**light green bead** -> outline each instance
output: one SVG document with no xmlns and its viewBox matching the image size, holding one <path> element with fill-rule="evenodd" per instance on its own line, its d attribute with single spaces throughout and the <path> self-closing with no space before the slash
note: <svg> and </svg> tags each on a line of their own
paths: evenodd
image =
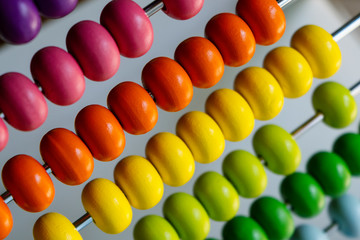
<svg viewBox="0 0 360 240">
<path fill-rule="evenodd" d="M 133 235 L 135 240 L 179 240 L 179 236 L 177 234 L 175 230 L 167 220 L 159 216 L 155 215 L 148 215 L 139 220 L 136 224 L 134 228 Z"/>
</svg>

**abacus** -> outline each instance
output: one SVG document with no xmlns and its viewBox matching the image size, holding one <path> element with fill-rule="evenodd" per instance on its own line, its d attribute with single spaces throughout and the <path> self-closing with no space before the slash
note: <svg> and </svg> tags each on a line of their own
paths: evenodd
<svg viewBox="0 0 360 240">
<path fill-rule="evenodd" d="M 8 145 L 0 155 L 3 160 L 2 166 L 10 158 L 21 153 L 30 155 L 38 160 L 41 160 L 39 145 L 44 134 L 54 128 L 63 127 L 73 131 L 75 117 L 82 108 L 90 104 L 99 104 L 106 106 L 107 95 L 119 82 L 130 81 L 141 83 L 141 72 L 144 66 L 151 60 L 160 56 L 166 56 L 173 59 L 174 52 L 179 43 L 192 36 L 204 36 L 204 29 L 207 22 L 216 14 L 222 12 L 235 12 L 236 1 L 226 1 L 222 3 L 213 3 L 208 1 L 204 3 L 202 10 L 195 17 L 183 22 L 176 21 L 161 13 L 154 14 L 151 18 L 154 30 L 154 40 L 153 45 L 149 52 L 142 57 L 134 60 L 122 58 L 118 74 L 107 81 L 99 83 L 86 80 L 86 88 L 85 95 L 75 104 L 65 107 L 58 107 L 49 102 L 49 111 L 48 118 L 42 126 L 34 131 L 25 133 L 13 130 L 9 127 L 10 134 Z M 267 47 L 256 46 L 254 57 L 244 66 L 235 68 L 225 67 L 224 75 L 217 85 L 207 90 L 194 88 L 194 94 L 190 105 L 183 110 L 175 113 L 166 113 L 159 109 L 159 119 L 154 129 L 142 136 L 131 136 L 126 133 L 126 144 L 124 152 L 116 160 L 106 163 L 95 161 L 94 171 L 87 182 L 95 178 L 105 178 L 113 181 L 113 170 L 120 160 L 129 155 L 136 155 L 145 156 L 143 151 L 149 139 L 157 133 L 166 131 L 174 133 L 176 122 L 186 113 L 192 111 L 204 111 L 204 107 L 207 97 L 217 89 L 224 88 L 232 89 L 235 78 L 240 71 L 251 66 L 261 67 L 266 54 L 278 46 L 289 46 L 290 37 L 297 29 L 306 24 L 316 24 L 323 27 L 331 33 L 342 25 L 360 10 L 358 3 L 350 2 L 342 4 L 336 3 L 336 12 L 333 5 L 326 1 L 311 2 L 299 1 L 286 9 L 287 29 L 281 40 L 274 45 Z M 105 3 L 86 2 L 68 16 L 48 24 L 35 40 L 27 45 L 12 47 L 5 46 L 0 53 L 1 59 L 6 59 L 2 66 L 2 72 L 17 71 L 31 77 L 29 71 L 29 64 L 33 55 L 45 45 L 54 45 L 61 46 L 66 50 L 64 43 L 67 32 L 74 24 L 81 20 L 91 19 L 98 22 L 99 17 Z M 326 80 L 314 79 L 310 92 L 300 98 L 293 100 L 285 99 L 283 109 L 277 117 L 269 121 L 256 121 L 253 133 L 264 124 L 276 124 L 289 131 L 294 129 L 309 117 L 314 115 L 310 101 L 312 91 L 316 89 L 317 85 L 329 80 L 337 81 L 349 88 L 358 80 L 359 73 L 357 68 L 359 47 L 356 40 L 359 36 L 357 31 L 346 37 L 339 42 L 343 58 L 343 63 L 337 74 Z M 46 212 L 56 212 L 64 214 L 72 223 L 86 212 L 81 203 L 81 192 L 86 183 L 76 187 L 67 187 L 52 177 L 55 186 L 56 196 L 49 208 L 39 213 L 27 213 L 12 203 L 8 203 L 14 218 L 14 228 L 7 239 L 26 239 L 31 238 L 33 225 L 38 218 Z M 221 166 L 226 154 L 235 149 L 253 150 L 251 143 L 253 138 L 252 134 L 245 139 L 239 142 L 226 141 L 226 151 L 211 164 L 195 164 L 195 174 L 188 183 L 183 186 L 174 188 L 164 185 L 164 195 L 156 206 L 148 210 L 137 210 L 133 208 L 133 218 L 129 227 L 123 232 L 118 235 L 108 235 L 100 230 L 93 222 L 80 231 L 83 239 L 132 239 L 134 227 L 141 217 L 151 214 L 162 215 L 162 206 L 169 195 L 175 192 L 187 192 L 192 195 L 195 182 L 202 173 L 210 170 L 221 173 Z M 302 171 L 310 155 L 320 150 L 329 149 L 333 141 L 339 134 L 339 130 L 328 129 L 324 124 L 320 124 L 298 140 L 302 155 L 302 161 L 297 171 Z M 278 189 L 283 176 L 279 176 L 265 169 L 268 179 L 268 186 L 262 195 L 271 195 L 280 200 Z M 306 223 L 311 223 L 320 228 L 325 228 L 332 220 L 324 213 L 315 220 L 305 219 Z M 239 214 L 247 216 L 253 199 L 240 198 L 240 205 Z M 224 222 L 211 221 L 211 231 L 208 235 L 219 238 Z M 10 57 L 6 57 L 7 53 L 16 55 L 28 48 L 29 55 L 22 60 L 16 57 L 16 62 L 12 62 Z M 355 176 L 349 192 L 359 198 L 356 186 L 360 186 Z M 340 131 L 357 131 L 357 120 L 350 127 Z M 53 35 L 52 28 L 59 32 L 59 36 L 50 41 L 45 39 Z M 142 7 L 147 6 L 149 2 L 136 1 Z M 350 6 L 351 13 L 344 14 L 344 9 Z M 295 217 L 296 226 L 304 221 Z M 315 9 L 324 9 L 324 15 L 318 13 Z M 304 19 L 303 13 L 308 11 L 309 19 Z M 306 143 L 313 139 L 319 139 L 311 144 Z M 334 239 L 341 239 L 342 235 L 335 235 Z M 165 38 L 160 38 L 162 34 L 167 34 Z M 345 15 L 337 16 L 337 12 Z M 332 231 L 332 235 L 338 232 Z M 157 0 L 156 4 L 162 3 Z"/>
</svg>

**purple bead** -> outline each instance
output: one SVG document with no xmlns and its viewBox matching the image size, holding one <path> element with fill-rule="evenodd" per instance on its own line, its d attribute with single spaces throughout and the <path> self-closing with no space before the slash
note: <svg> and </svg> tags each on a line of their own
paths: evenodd
<svg viewBox="0 0 360 240">
<path fill-rule="evenodd" d="M 38 8 L 40 13 L 45 17 L 48 18 L 60 18 L 65 16 L 74 10 L 78 2 L 78 0 L 34 0 L 34 1 Z"/>
</svg>

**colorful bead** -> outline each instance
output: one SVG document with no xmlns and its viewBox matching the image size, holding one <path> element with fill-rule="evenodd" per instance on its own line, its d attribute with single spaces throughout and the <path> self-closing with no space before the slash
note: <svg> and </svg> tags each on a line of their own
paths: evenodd
<svg viewBox="0 0 360 240">
<path fill-rule="evenodd" d="M 249 26 L 254 35 L 257 44 L 264 45 L 270 45 L 275 43 L 281 38 L 285 31 L 286 26 L 286 22 L 285 15 L 281 8 L 278 4 L 276 0 L 257 1 L 249 0 L 238 0 L 236 7 L 236 12 Z"/>
<path fill-rule="evenodd" d="M 237 150 L 228 154 L 225 158 L 222 165 L 222 170 L 224 175 L 232 184 L 236 189 L 238 193 L 241 197 L 248 198 L 253 198 L 257 197 L 263 193 L 266 188 L 267 184 L 267 176 L 264 168 L 259 159 L 250 153 L 246 151 L 242 150 Z"/>
<path fill-rule="evenodd" d="M 96 226 L 104 232 L 110 234 L 117 234 L 123 231 L 130 225 L 132 218 L 132 210 L 129 202 L 123 193 L 114 183 L 109 180 L 102 178 L 98 178 L 87 183 L 82 192 L 81 198 L 83 205 L 85 209 L 93 219 Z"/>
<path fill-rule="evenodd" d="M 50 167 L 56 178 L 65 184 L 70 185 L 78 185 L 89 179 L 94 169 L 94 162 L 92 154 L 79 137 L 69 130 L 62 128 L 58 128 L 51 130 L 44 135 L 40 143 L 40 153 L 45 163 Z"/>
<path fill-rule="evenodd" d="M 206 101 L 205 108 L 206 113 L 210 115 L 217 123 L 221 129 L 223 133 L 226 140 L 233 141 L 240 141 L 244 139 L 249 136 L 253 129 L 255 124 L 254 114 L 249 105 L 246 101 L 241 95 L 234 91 L 230 89 L 220 89 L 215 91 L 208 97 Z"/>
<path fill-rule="evenodd" d="M 115 115 L 126 132 L 137 135 L 144 134 L 150 131 L 155 126 L 158 119 L 158 113 L 157 108 L 155 103 L 147 91 L 142 87 L 136 83 L 132 82 L 122 82 L 116 86 L 110 91 L 108 95 L 107 102 L 109 108 Z"/>
<path fill-rule="evenodd" d="M 0 239 L 5 239 L 10 233 L 13 227 L 13 218 L 10 210 L 8 206 L 0 196 Z"/>
<path fill-rule="evenodd" d="M 154 207 L 161 199 L 163 195 L 164 189 L 163 182 L 159 174 L 152 164 L 146 159 L 142 157 L 138 156 L 128 156 L 120 161 L 116 166 L 114 170 L 114 176 L 115 182 L 125 194 L 129 201 L 132 206 L 138 209 L 148 209 Z"/>
<path fill-rule="evenodd" d="M 188 75 L 182 67 L 175 61 L 169 58 L 165 57 L 159 57 L 152 60 L 146 64 L 142 71 L 142 81 L 144 88 L 151 92 L 155 99 L 156 104 L 161 108 L 166 111 L 172 112 L 176 112 L 181 110 L 185 108 L 191 101 L 193 96 L 193 86 L 191 81 Z"/>
<path fill-rule="evenodd" d="M 253 112 L 255 118 L 259 120 L 269 120 L 275 117 L 279 114 L 282 109 L 284 101 L 284 95 L 282 90 L 279 84 L 274 77 L 266 69 L 258 67 L 250 67 L 243 70 L 236 76 L 234 84 L 234 89 L 244 97 L 250 106 Z"/>
<path fill-rule="evenodd" d="M 275 77 L 282 89 L 285 97 L 290 98 L 297 98 L 302 96 L 309 91 L 311 87 L 313 79 L 312 71 L 309 64 L 303 56 L 297 51 L 293 48 L 289 47 L 278 47 L 269 52 L 266 56 L 263 64 L 265 69 L 266 69 Z"/>
<path fill-rule="evenodd" d="M 9 137 L 9 133 L 6 125 L 4 121 L 0 118 L 0 152 L 5 148 L 8 142 Z"/>
<path fill-rule="evenodd" d="M 100 19 L 101 24 L 106 28 L 107 28 L 114 38 L 122 55 L 126 57 L 133 58 L 139 57 L 145 54 L 150 49 L 153 42 L 153 29 L 150 20 L 144 11 L 136 2 L 129 0 L 115 0 L 108 3 L 104 8 L 101 14 Z"/>
<path fill-rule="evenodd" d="M 163 213 L 165 217 L 172 225 L 175 229 L 179 236 L 183 240 L 187 240 L 204 239 L 208 234 L 210 230 L 210 222 L 209 217 L 205 210 L 198 200 L 190 195 L 182 192 L 178 192 L 173 194 L 168 197 L 164 203 L 163 208 Z"/>
<path fill-rule="evenodd" d="M 266 125 L 257 130 L 254 136 L 253 141 L 253 146 L 255 151 L 257 155 L 263 157 L 265 161 L 268 168 L 275 173 L 283 175 L 288 175 L 292 173 L 296 170 L 300 163 L 301 159 L 301 153 L 299 148 L 296 142 L 290 134 L 282 128 L 278 126 L 274 125 Z"/>
<path fill-rule="evenodd" d="M 38 9 L 41 14 L 47 18 L 59 18 L 63 17 L 67 15 L 74 10 L 79 0 L 34 0 Z"/>
<path fill-rule="evenodd" d="M 124 149 L 126 141 L 124 132 L 120 124 L 117 120 L 115 116 L 106 108 L 102 106 L 98 105 L 89 105 L 82 109 L 77 115 L 75 121 L 75 129 L 77 134 L 84 142 L 88 147 L 94 157 L 95 158 L 101 161 L 111 161 L 115 159 L 120 156 Z"/>
<path fill-rule="evenodd" d="M 193 111 L 185 114 L 178 120 L 176 127 L 176 133 L 187 145 L 191 151 L 194 157 L 195 161 L 202 163 L 210 163 L 216 160 L 220 157 L 224 150 L 225 146 L 225 140 L 222 132 L 219 127 L 213 119 L 208 115 L 202 112 L 197 111 Z"/>
<path fill-rule="evenodd" d="M 25 210 L 31 212 L 39 212 L 44 210 L 50 206 L 54 198 L 55 190 L 52 180 L 42 165 L 35 159 L 27 155 L 17 155 L 7 161 L 2 170 L 2 180 L 5 187 L 11 194 L 18 205 Z"/>
<path fill-rule="evenodd" d="M 147 142 L 145 150 L 147 159 L 155 166 L 165 184 L 175 187 L 181 186 L 188 182 L 192 177 L 194 173 L 195 169 L 195 164 L 194 159 L 190 150 L 182 140 L 174 134 L 166 132 L 162 132 L 155 135 Z"/>
<path fill-rule="evenodd" d="M 256 45 L 254 36 L 252 32 L 246 23 L 239 17 L 234 14 L 230 13 L 220 13 L 212 18 L 207 24 L 205 28 L 205 34 L 208 39 L 214 43 L 214 44 L 219 50 L 223 58 L 225 64 L 232 67 L 237 67 L 245 64 L 251 59 L 254 54 Z"/>
<path fill-rule="evenodd" d="M 319 78 L 329 78 L 337 72 L 341 65 L 341 52 L 339 47 L 332 37 L 332 35 L 322 28 L 318 26 L 312 25 L 306 25 L 295 32 L 291 40 L 291 46 L 300 52 L 306 59 L 311 67 L 314 77 Z"/>
<path fill-rule="evenodd" d="M 329 240 L 329 239 L 325 233 L 324 232 L 324 231 L 312 225 L 308 225 L 304 224 L 297 227 L 296 227 L 295 231 L 290 240 L 310 240 L 308 239 L 317 240 Z"/>
<path fill-rule="evenodd" d="M 133 235 L 135 240 L 155 240 L 153 239 L 160 240 L 178 240 L 180 239 L 178 235 L 172 225 L 165 219 L 159 216 L 155 215 L 149 215 L 140 219 L 136 224 L 134 228 Z"/>
<path fill-rule="evenodd" d="M 255 221 L 252 218 L 243 216 L 236 216 L 236 217 L 225 223 L 225 224 L 222 231 L 222 236 L 224 240 L 268 240 L 268 238 L 265 233 L 261 226 Z"/>
<path fill-rule="evenodd" d="M 312 98 L 312 103 L 315 110 L 320 112 L 324 114 L 324 122 L 328 125 L 335 128 L 342 128 L 347 126 L 352 123 L 355 119 L 357 114 L 357 106 L 356 102 L 354 98 L 351 94 L 349 90 L 342 85 L 336 82 L 325 82 L 317 87 L 314 92 Z"/>
<path fill-rule="evenodd" d="M 175 19 L 184 20 L 189 19 L 193 17 L 199 13 L 202 8 L 204 1 L 205 0 L 163 0 L 164 6 L 163 11 L 169 16 Z"/>
<path fill-rule="evenodd" d="M 11 72 L 12 73 L 7 73 L 0 76 L 0 108 L 5 115 L 6 120 L 10 125 L 19 130 L 26 131 L 31 131 L 41 126 L 45 121 L 47 117 L 48 111 L 46 100 L 35 84 L 27 77 L 19 73 Z"/>
<path fill-rule="evenodd" d="M 82 96 L 85 90 L 85 82 L 84 75 L 80 67 L 74 58 L 68 53 L 62 49 L 57 47 L 45 47 L 37 52 L 32 58 L 30 67 L 33 79 L 41 86 L 43 94 L 52 102 L 59 105 L 70 105 L 78 101 Z"/>
<path fill-rule="evenodd" d="M 335 142 L 333 146 L 333 152 L 337 154 L 344 160 L 350 171 L 352 176 L 359 176 L 360 174 L 360 136 L 359 134 L 351 133 L 346 133 L 342 135 L 341 135 Z"/>
</svg>

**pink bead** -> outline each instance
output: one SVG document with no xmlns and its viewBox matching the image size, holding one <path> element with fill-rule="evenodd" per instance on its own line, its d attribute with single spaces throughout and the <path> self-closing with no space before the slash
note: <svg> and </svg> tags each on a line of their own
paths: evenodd
<svg viewBox="0 0 360 240">
<path fill-rule="evenodd" d="M 151 47 L 153 40 L 153 31 L 151 23 L 148 17 L 142 8 L 134 2 L 130 0 L 113 0 L 106 5 L 101 14 L 100 20 L 101 24 L 109 30 L 117 43 L 120 50 L 121 55 L 131 58 L 139 57 L 145 54 Z"/>
<path fill-rule="evenodd" d="M 78 62 L 87 78 L 96 81 L 105 81 L 115 75 L 120 65 L 120 55 L 119 50 L 114 40 L 109 33 L 104 27 L 97 23 L 89 20 L 85 20 L 74 25 L 69 31 L 66 38 L 66 43 L 68 51 L 73 55 Z"/>
<path fill-rule="evenodd" d="M 0 152 L 5 148 L 8 142 L 9 136 L 8 130 L 6 125 L 2 119 L 0 117 Z"/>
<path fill-rule="evenodd" d="M 36 81 L 41 85 L 44 95 L 52 102 L 59 105 L 71 105 L 81 98 L 85 89 L 85 81 L 83 73 L 80 67 L 74 58 L 69 53 L 58 47 L 45 47 L 37 52 L 32 58 L 30 67 L 33 78 Z"/>
<path fill-rule="evenodd" d="M 19 73 L 11 72 L 12 73 L 7 73 L 0 76 L 0 109 L 5 115 L 5 120 L 16 129 L 24 131 L 31 131 L 41 126 L 46 119 L 48 111 L 46 100 L 35 84 L 27 77 Z"/>
<path fill-rule="evenodd" d="M 169 16 L 175 19 L 184 20 L 191 18 L 198 14 L 202 7 L 204 2 L 204 0 L 163 0 L 164 6 L 163 11 Z"/>
</svg>

